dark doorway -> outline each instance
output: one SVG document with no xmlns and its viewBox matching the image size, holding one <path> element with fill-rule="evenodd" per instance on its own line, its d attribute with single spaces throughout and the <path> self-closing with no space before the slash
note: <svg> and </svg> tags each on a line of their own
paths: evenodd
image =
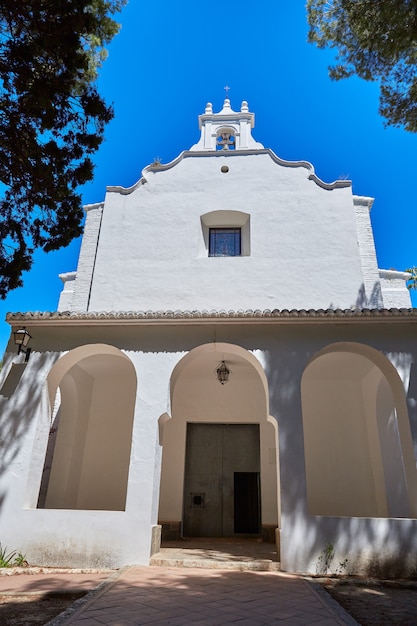
<svg viewBox="0 0 417 626">
<path fill-rule="evenodd" d="M 260 477 L 259 472 L 234 472 L 234 532 L 240 534 L 260 534 L 260 491 L 259 487 Z"/>
<path fill-rule="evenodd" d="M 196 537 L 231 537 L 244 534 L 260 534 L 260 461 L 259 424 L 216 424 L 188 423 L 187 428 L 186 455 L 185 466 L 183 532 L 185 536 Z"/>
</svg>

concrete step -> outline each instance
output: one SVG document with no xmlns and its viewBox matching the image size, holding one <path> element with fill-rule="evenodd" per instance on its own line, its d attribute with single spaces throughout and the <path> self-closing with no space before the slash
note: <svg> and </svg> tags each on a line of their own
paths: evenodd
<svg viewBox="0 0 417 626">
<path fill-rule="evenodd" d="M 165 567 L 194 568 L 207 569 L 222 569 L 240 571 L 280 571 L 280 563 L 268 559 L 252 560 L 241 560 L 237 559 L 233 560 L 210 558 L 194 558 L 190 556 L 180 557 L 182 556 L 170 557 L 162 553 L 157 553 L 150 558 L 150 566 Z"/>
<path fill-rule="evenodd" d="M 277 561 L 276 544 L 265 543 L 251 539 L 231 539 L 201 538 L 199 539 L 184 539 L 177 541 L 164 541 L 159 552 L 151 556 L 150 565 L 154 566 L 211 569 L 222 569 L 246 571 L 280 571 L 280 565 Z"/>
</svg>

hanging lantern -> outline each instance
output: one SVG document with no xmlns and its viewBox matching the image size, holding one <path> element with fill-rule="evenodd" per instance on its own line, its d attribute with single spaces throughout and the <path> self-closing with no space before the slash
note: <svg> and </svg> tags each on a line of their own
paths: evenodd
<svg viewBox="0 0 417 626">
<path fill-rule="evenodd" d="M 224 360 L 222 360 L 220 364 L 218 366 L 216 370 L 217 378 L 219 382 L 223 385 L 227 382 L 228 382 L 229 378 L 230 371 L 227 367 Z"/>
</svg>

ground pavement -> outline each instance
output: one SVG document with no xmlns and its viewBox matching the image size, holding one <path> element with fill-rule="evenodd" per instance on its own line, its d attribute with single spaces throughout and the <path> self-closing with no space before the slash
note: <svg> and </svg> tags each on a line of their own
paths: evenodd
<svg viewBox="0 0 417 626">
<path fill-rule="evenodd" d="M 153 566 L 134 566 L 111 572 L 69 570 L 26 573 L 14 576 L 0 576 L 0 593 L 29 593 L 88 590 L 89 594 L 74 603 L 68 611 L 49 622 L 49 626 L 178 626 L 192 624 L 204 626 L 221 626 L 232 624 L 239 626 L 252 626 L 278 624 L 289 626 L 357 626 L 356 622 L 318 585 L 307 581 L 301 576 L 280 572 L 275 545 L 248 539 L 210 539 L 164 542 L 164 547 L 150 559 Z"/>
<path fill-rule="evenodd" d="M 351 626 L 357 623 L 323 592 L 299 576 L 273 571 L 240 571 L 236 570 L 158 567 L 128 567 L 113 573 L 98 572 L 86 573 L 25 574 L 0 577 L 0 592 L 23 592 L 65 589 L 95 589 L 81 600 L 77 601 L 69 611 L 49 622 L 49 626 L 146 626 L 199 624 L 203 626 L 221 626 L 229 624 L 248 626 L 283 624 L 290 626 L 312 625 L 317 626 Z"/>
</svg>

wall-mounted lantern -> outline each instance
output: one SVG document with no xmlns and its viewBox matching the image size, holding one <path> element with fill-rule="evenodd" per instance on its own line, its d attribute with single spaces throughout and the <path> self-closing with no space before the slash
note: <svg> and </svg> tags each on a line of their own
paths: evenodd
<svg viewBox="0 0 417 626">
<path fill-rule="evenodd" d="M 223 385 L 227 382 L 228 382 L 229 378 L 230 371 L 227 367 L 224 360 L 222 360 L 220 364 L 218 366 L 216 370 L 217 378 L 219 382 Z"/>
<path fill-rule="evenodd" d="M 32 338 L 28 331 L 24 327 L 15 331 L 14 332 L 14 341 L 16 346 L 18 346 L 18 356 L 22 351 L 25 355 L 25 362 L 28 362 L 31 352 L 31 348 L 27 347 L 31 338 Z"/>
</svg>

